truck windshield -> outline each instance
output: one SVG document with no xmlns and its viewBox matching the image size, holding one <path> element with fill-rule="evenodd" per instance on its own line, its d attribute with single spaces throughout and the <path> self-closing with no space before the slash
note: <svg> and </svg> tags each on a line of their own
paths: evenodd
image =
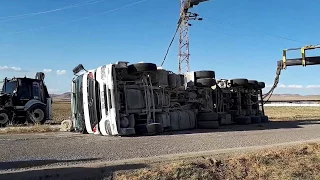
<svg viewBox="0 0 320 180">
<path fill-rule="evenodd" d="M 2 92 L 5 93 L 12 94 L 15 89 L 16 89 L 17 85 L 17 81 L 11 81 L 7 82 L 3 85 Z"/>
</svg>

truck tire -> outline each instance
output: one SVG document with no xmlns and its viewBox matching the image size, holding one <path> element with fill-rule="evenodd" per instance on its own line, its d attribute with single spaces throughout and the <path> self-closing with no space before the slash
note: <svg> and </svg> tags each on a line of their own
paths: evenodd
<svg viewBox="0 0 320 180">
<path fill-rule="evenodd" d="M 12 120 L 11 113 L 7 110 L 2 109 L 1 111 L 0 109 L 0 126 L 5 127 L 6 127 L 11 120 Z"/>
<path fill-rule="evenodd" d="M 197 79 L 196 82 L 196 86 L 201 87 L 210 87 L 216 85 L 216 83 L 215 79 L 209 78 L 200 78 L 202 79 Z"/>
<path fill-rule="evenodd" d="M 213 112 L 211 113 L 200 113 L 197 115 L 197 119 L 200 121 L 218 121 L 219 117 L 217 113 Z"/>
<path fill-rule="evenodd" d="M 157 67 L 156 64 L 150 63 L 139 63 L 135 64 L 129 65 L 127 70 L 129 74 L 137 73 L 142 72 L 146 72 L 157 71 Z"/>
<path fill-rule="evenodd" d="M 219 122 L 217 121 L 198 121 L 197 124 L 197 128 L 200 129 L 218 129 L 219 127 Z"/>
<path fill-rule="evenodd" d="M 253 88 L 257 88 L 258 86 L 258 81 L 254 80 L 248 80 L 248 85 Z"/>
<path fill-rule="evenodd" d="M 251 116 L 250 119 L 251 117 L 251 122 L 255 124 L 260 123 L 261 123 L 261 117 L 259 116 Z"/>
<path fill-rule="evenodd" d="M 247 86 L 248 84 L 248 80 L 246 79 L 231 79 L 230 82 L 231 80 L 231 85 L 232 87 L 243 86 Z"/>
<path fill-rule="evenodd" d="M 264 116 L 266 115 L 262 116 L 261 117 L 261 122 L 264 123 L 269 122 L 269 120 L 268 116 Z"/>
<path fill-rule="evenodd" d="M 244 125 L 251 124 L 251 118 L 247 116 L 238 116 L 240 117 L 236 117 L 234 120 L 237 124 Z"/>
<path fill-rule="evenodd" d="M 265 83 L 263 82 L 258 82 L 259 89 L 260 88 L 262 89 L 265 88 Z"/>
<path fill-rule="evenodd" d="M 141 135 L 155 135 L 159 133 L 163 132 L 163 129 L 160 123 L 153 123 L 151 124 L 140 124 L 135 126 L 135 128 L 136 134 Z"/>
<path fill-rule="evenodd" d="M 36 105 L 32 107 L 27 111 L 27 121 L 32 122 L 36 124 L 42 124 L 46 121 L 46 117 L 45 108 L 39 105 Z"/>
<path fill-rule="evenodd" d="M 195 77 L 196 79 L 207 78 L 212 78 L 210 79 L 215 78 L 215 72 L 213 71 L 195 71 L 194 74 L 195 72 Z"/>
</svg>

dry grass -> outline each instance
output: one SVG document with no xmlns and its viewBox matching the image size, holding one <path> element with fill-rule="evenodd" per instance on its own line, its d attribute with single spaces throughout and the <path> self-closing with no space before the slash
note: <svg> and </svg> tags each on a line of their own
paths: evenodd
<svg viewBox="0 0 320 180">
<path fill-rule="evenodd" d="M 62 122 L 62 121 L 70 118 L 71 114 L 71 106 L 70 102 L 53 102 L 53 117 L 54 121 L 58 123 Z"/>
<path fill-rule="evenodd" d="M 34 125 L 36 126 L 19 127 L 11 127 L 0 129 L 0 134 L 11 134 L 34 133 L 39 133 L 52 132 L 56 132 L 60 130 L 60 128 L 55 126 L 45 125 Z"/>
<path fill-rule="evenodd" d="M 259 179 L 320 179 L 320 144 L 313 143 L 301 146 L 288 148 L 277 150 L 266 151 L 254 154 L 248 154 L 240 156 L 228 158 L 220 161 L 209 158 L 196 161 L 183 161 L 175 162 L 165 165 L 154 167 L 150 169 L 143 169 L 135 171 L 120 172 L 116 172 L 114 176 L 116 180 L 167 180 L 182 179 L 180 180 L 191 179 L 248 179 L 252 180 Z"/>
<path fill-rule="evenodd" d="M 271 120 L 276 121 L 284 121 L 293 120 L 291 121 L 298 120 L 320 120 L 320 107 L 265 107 L 265 113 Z"/>
</svg>

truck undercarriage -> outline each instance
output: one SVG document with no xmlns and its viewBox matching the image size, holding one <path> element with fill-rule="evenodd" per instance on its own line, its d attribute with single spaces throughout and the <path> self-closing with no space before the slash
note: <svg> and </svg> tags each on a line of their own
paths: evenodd
<svg viewBox="0 0 320 180">
<path fill-rule="evenodd" d="M 254 80 L 240 79 L 216 79 L 214 71 L 201 71 L 189 72 L 183 75 L 175 73 L 159 68 L 153 63 L 141 63 L 128 65 L 127 61 L 103 66 L 85 73 L 75 78 L 73 82 L 73 102 L 81 102 L 79 94 L 80 90 L 77 83 L 81 79 L 87 78 L 90 73 L 95 74 L 93 77 L 98 85 L 94 86 L 99 89 L 99 93 L 95 93 L 91 96 L 82 96 L 84 109 L 88 109 L 92 108 L 98 109 L 97 113 L 90 115 L 85 118 L 79 118 L 79 114 L 75 107 L 78 103 L 73 103 L 73 120 L 74 124 L 90 124 L 92 133 L 107 135 L 132 135 L 136 134 L 143 135 L 160 133 L 166 131 L 175 131 L 199 128 L 212 129 L 217 128 L 221 125 L 237 123 L 238 124 L 245 124 L 267 122 L 269 118 L 264 115 L 262 96 L 262 90 L 265 86 L 264 82 L 259 82 Z M 83 132 L 84 126 L 75 125 L 75 130 L 79 132 Z M 98 104 L 98 106 L 90 106 L 90 104 Z M 89 90 L 82 87 L 82 91 Z"/>
</svg>

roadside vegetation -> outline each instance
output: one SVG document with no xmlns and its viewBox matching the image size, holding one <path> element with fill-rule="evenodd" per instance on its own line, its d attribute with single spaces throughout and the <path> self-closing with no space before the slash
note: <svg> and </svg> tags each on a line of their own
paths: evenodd
<svg viewBox="0 0 320 180">
<path fill-rule="evenodd" d="M 28 126 L 18 127 L 14 127 L 0 128 L 0 135 L 3 134 L 14 134 L 31 133 L 40 133 L 51 132 L 55 132 L 60 131 L 60 127 L 56 126 L 44 125 L 36 125 L 32 126 Z"/>
<path fill-rule="evenodd" d="M 262 152 L 240 155 L 220 160 L 216 160 L 212 158 L 204 158 L 200 160 L 190 161 L 181 161 L 171 162 L 170 164 L 162 165 L 158 165 L 151 168 L 142 169 L 134 171 L 128 171 L 116 172 L 113 179 L 120 180 L 168 180 L 179 179 L 183 180 L 188 179 L 208 179 L 212 180 L 217 179 L 251 179 L 306 179 L 310 180 L 315 179 L 320 179 L 320 144 L 315 143 L 292 147 L 282 149 L 266 150 Z"/>
<path fill-rule="evenodd" d="M 286 121 L 305 120 L 320 120 L 320 107 L 265 107 L 265 114 L 269 116 L 269 120 L 270 119 L 273 121 Z"/>
<path fill-rule="evenodd" d="M 71 115 L 71 106 L 70 102 L 54 101 L 53 104 L 53 118 L 56 123 L 60 123 L 64 120 L 69 119 Z"/>
</svg>

